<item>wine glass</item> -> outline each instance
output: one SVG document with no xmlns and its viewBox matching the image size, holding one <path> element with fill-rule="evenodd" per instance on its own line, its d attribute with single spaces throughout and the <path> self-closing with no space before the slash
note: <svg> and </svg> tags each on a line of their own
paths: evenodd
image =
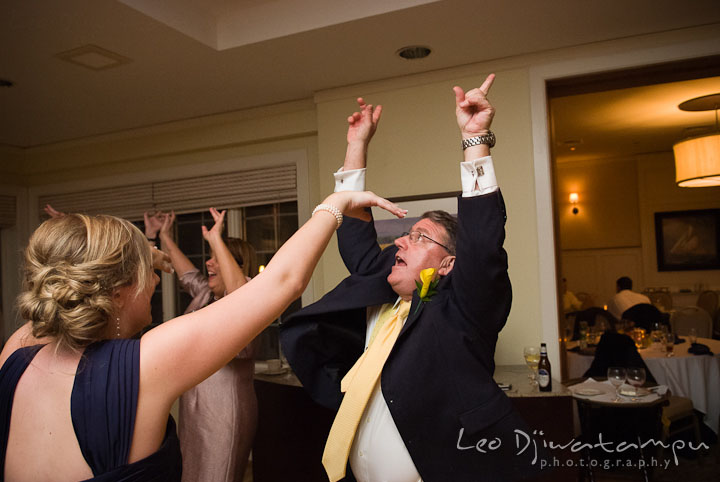
<svg viewBox="0 0 720 482">
<path fill-rule="evenodd" d="M 641 386 L 645 383 L 646 379 L 646 373 L 644 368 L 628 368 L 626 371 L 626 377 L 629 384 L 635 388 L 635 393 L 637 394 Z"/>
<path fill-rule="evenodd" d="M 691 344 L 693 344 L 697 343 L 697 330 L 694 328 L 690 328 L 688 333 L 688 337 Z"/>
<path fill-rule="evenodd" d="M 670 333 L 669 333 L 664 336 L 665 344 L 666 356 L 671 358 L 674 354 L 674 350 L 675 338 L 674 334 Z"/>
<path fill-rule="evenodd" d="M 540 362 L 540 357 L 539 348 L 535 346 L 525 346 L 523 352 L 524 358 L 528 367 L 531 371 L 529 378 L 531 379 L 530 384 L 537 385 L 537 380 L 536 382 L 539 360 Z"/>
<path fill-rule="evenodd" d="M 626 372 L 625 368 L 619 367 L 609 367 L 607 371 L 607 378 L 615 388 L 615 396 L 614 402 L 619 402 L 620 400 L 618 391 L 620 386 L 625 382 L 626 376 Z"/>
</svg>

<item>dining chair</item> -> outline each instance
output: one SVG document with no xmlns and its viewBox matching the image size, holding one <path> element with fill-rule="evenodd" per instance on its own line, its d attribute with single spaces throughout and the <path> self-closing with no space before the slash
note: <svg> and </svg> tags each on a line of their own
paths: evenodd
<svg viewBox="0 0 720 482">
<path fill-rule="evenodd" d="M 698 307 L 702 308 L 707 311 L 711 318 L 715 317 L 718 307 L 719 300 L 718 299 L 718 293 L 715 291 L 706 290 L 699 294 L 696 304 Z"/>
<path fill-rule="evenodd" d="M 584 310 L 594 305 L 594 300 L 592 295 L 586 292 L 578 292 L 574 294 L 578 300 L 582 303 L 580 310 Z"/>
<path fill-rule="evenodd" d="M 712 328 L 713 322 L 711 317 L 704 309 L 694 306 L 681 308 L 672 314 L 671 319 L 671 324 L 675 333 L 684 336 L 688 335 L 691 328 L 695 328 L 698 337 L 703 338 L 710 338 L 712 334 Z"/>
<path fill-rule="evenodd" d="M 653 297 L 651 297 L 651 300 L 655 306 L 659 308 L 662 307 L 663 310 L 667 312 L 673 308 L 673 301 L 672 297 L 669 292 L 665 291 L 658 291 L 653 294 Z"/>
<path fill-rule="evenodd" d="M 633 340 L 628 335 L 608 332 L 602 335 L 595 351 L 595 356 L 591 365 L 585 373 L 583 377 L 606 377 L 608 367 L 620 367 L 624 368 L 633 367 L 644 368 L 646 373 L 646 381 L 652 384 L 657 384 L 656 380 L 648 368 L 638 351 Z"/>
<path fill-rule="evenodd" d="M 660 440 L 662 436 L 662 411 L 667 402 L 666 396 L 649 403 L 625 403 L 621 404 L 597 402 L 590 399 L 575 398 L 580 424 L 580 438 L 583 443 L 581 453 L 584 460 L 580 467 L 579 480 L 595 481 L 595 473 L 606 470 L 639 473 L 646 482 L 651 480 L 653 469 L 652 459 L 661 459 L 663 449 L 660 445 L 636 443 L 633 447 L 632 442 L 654 440 Z M 599 438 L 606 444 L 617 447 L 623 444 L 626 448 L 622 453 L 622 459 L 633 463 L 617 467 L 612 463 L 618 459 L 617 454 L 611 454 L 597 445 Z M 627 476 L 621 476 L 623 481 Z M 640 460 L 646 462 L 641 464 Z"/>
<path fill-rule="evenodd" d="M 664 443 L 676 434 L 691 430 L 693 434 L 695 445 L 699 446 L 701 439 L 699 424 L 698 419 L 695 413 L 692 400 L 688 398 L 672 395 L 668 397 L 669 404 L 663 407 L 662 420 L 663 425 L 662 434 L 662 439 Z"/>
<path fill-rule="evenodd" d="M 622 319 L 625 319 L 633 321 L 636 327 L 645 329 L 648 333 L 653 330 L 655 324 L 665 324 L 666 320 L 663 318 L 663 314 L 654 306 L 652 304 L 642 303 L 634 306 L 626 310 L 622 315 Z"/>
</svg>

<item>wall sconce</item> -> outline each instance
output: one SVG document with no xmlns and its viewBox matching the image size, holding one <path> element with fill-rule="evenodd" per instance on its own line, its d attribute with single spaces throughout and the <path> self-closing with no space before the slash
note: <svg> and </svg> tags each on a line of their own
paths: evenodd
<svg viewBox="0 0 720 482">
<path fill-rule="evenodd" d="M 579 196 L 578 193 L 574 192 L 569 194 L 569 199 L 570 203 L 573 205 L 572 214 L 577 215 L 579 211 L 577 204 L 579 200 Z"/>
</svg>

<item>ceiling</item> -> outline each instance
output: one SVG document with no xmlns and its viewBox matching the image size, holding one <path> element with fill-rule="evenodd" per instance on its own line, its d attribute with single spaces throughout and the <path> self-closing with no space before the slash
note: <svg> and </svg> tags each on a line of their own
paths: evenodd
<svg viewBox="0 0 720 482">
<path fill-rule="evenodd" d="M 720 92 L 720 77 L 714 76 L 704 78 L 609 90 L 554 98 L 549 101 L 553 135 L 553 156 L 558 163 L 599 159 L 610 159 L 657 152 L 671 151 L 674 143 L 684 138 L 702 134 L 715 127 L 715 111 L 693 112 L 678 109 L 679 104 L 690 99 Z"/>
<path fill-rule="evenodd" d="M 4 2 L 0 25 L 0 78 L 13 82 L 13 87 L 0 87 L 0 145 L 25 148 L 293 100 L 307 99 L 320 90 L 535 52 L 703 25 L 720 27 L 720 5 L 717 0 L 688 0 L 679 10 L 677 0 L 606 0 L 602 2 L 511 0 L 503 2 L 484 0 L 366 0 L 362 2 L 346 0 L 162 0 L 9 0 Z M 685 127 L 711 122 L 707 113 L 679 113 L 676 104 L 693 96 L 720 92 L 719 77 L 682 83 L 614 90 L 603 93 L 558 98 L 553 106 L 554 132 L 558 141 L 557 155 L 568 161 L 573 156 L 616 156 L 618 146 L 640 152 L 659 150 L 659 139 L 672 143 Z M 434 51 L 425 59 L 409 61 L 396 56 L 397 49 L 410 45 L 426 45 Z M 61 58 L 70 51 L 96 68 L 89 68 Z M 561 151 L 566 141 L 577 141 L 576 151 Z M 106 61 L 118 64 L 104 69 Z M 109 51 L 110 59 L 97 53 Z"/>
</svg>

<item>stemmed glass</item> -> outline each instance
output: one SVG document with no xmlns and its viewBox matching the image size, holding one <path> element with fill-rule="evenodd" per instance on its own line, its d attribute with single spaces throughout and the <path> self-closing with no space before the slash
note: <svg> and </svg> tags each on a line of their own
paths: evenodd
<svg viewBox="0 0 720 482">
<path fill-rule="evenodd" d="M 644 368 L 628 368 L 626 372 L 627 381 L 635 388 L 635 393 L 638 394 L 639 392 L 639 388 L 645 383 L 646 379 L 646 373 Z"/>
<path fill-rule="evenodd" d="M 535 346 L 525 346 L 523 352 L 524 358 L 528 367 L 531 371 L 529 378 L 531 379 L 530 384 L 537 385 L 536 377 L 537 378 L 538 365 L 540 358 L 539 348 Z"/>
<path fill-rule="evenodd" d="M 697 330 L 694 328 L 690 328 L 688 335 L 689 340 L 691 344 L 693 344 L 697 343 Z"/>
<path fill-rule="evenodd" d="M 670 333 L 669 333 L 664 336 L 664 340 L 666 352 L 666 356 L 671 358 L 674 354 L 674 350 L 675 338 L 674 334 Z"/>
<path fill-rule="evenodd" d="M 626 376 L 626 372 L 625 368 L 619 367 L 609 367 L 607 371 L 607 378 L 615 388 L 615 396 L 614 402 L 619 402 L 620 400 L 618 391 L 620 386 L 625 382 Z"/>
</svg>

